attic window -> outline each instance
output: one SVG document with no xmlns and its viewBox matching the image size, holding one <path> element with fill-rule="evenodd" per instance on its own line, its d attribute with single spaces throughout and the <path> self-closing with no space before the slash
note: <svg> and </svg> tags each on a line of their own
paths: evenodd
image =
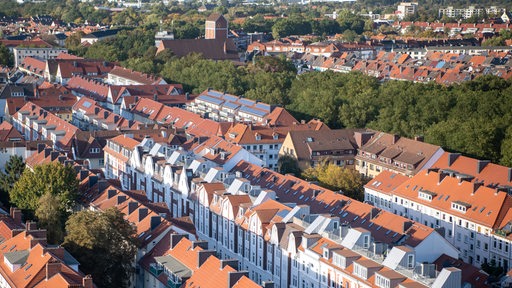
<svg viewBox="0 0 512 288">
<path fill-rule="evenodd" d="M 307 142 L 313 142 L 314 141 L 312 137 L 307 137 Z"/>
<path fill-rule="evenodd" d="M 255 138 L 257 141 L 261 140 L 261 135 L 257 133 L 255 134 Z"/>
<path fill-rule="evenodd" d="M 455 201 L 453 202 L 452 203 L 451 208 L 458 211 L 465 213 L 467 210 L 467 209 L 471 207 L 471 205 L 470 204 L 459 201 Z"/>
<path fill-rule="evenodd" d="M 429 201 L 433 201 L 432 200 L 437 194 L 433 192 L 426 190 L 421 190 L 421 188 L 418 192 L 418 198 Z"/>
</svg>

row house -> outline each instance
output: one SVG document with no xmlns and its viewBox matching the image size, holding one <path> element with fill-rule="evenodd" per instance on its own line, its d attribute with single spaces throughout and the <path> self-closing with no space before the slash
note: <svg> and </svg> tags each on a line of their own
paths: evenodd
<svg viewBox="0 0 512 288">
<path fill-rule="evenodd" d="M 471 80 L 481 75 L 494 75 L 506 79 L 512 78 L 512 67 L 509 58 L 512 49 L 505 47 L 490 47 L 486 48 L 472 47 L 446 47 L 413 48 L 393 49 L 397 52 L 379 52 L 374 59 L 362 59 L 357 55 L 345 53 L 338 57 L 328 57 L 305 54 L 293 62 L 302 69 L 322 71 L 330 70 L 344 73 L 352 71 L 359 71 L 365 74 L 378 78 L 383 81 L 392 79 L 410 81 L 422 83 L 435 82 L 445 85 Z"/>
<path fill-rule="evenodd" d="M 63 120 L 70 122 L 72 117 L 71 108 L 76 102 L 76 99 L 67 88 L 57 84 L 52 84 L 44 81 L 41 85 L 22 84 L 8 85 L 4 92 L 9 91 L 11 92 L 11 97 L 5 99 L 5 118 L 9 120 L 20 109 L 27 103 L 31 102 L 52 113 Z M 33 91 L 27 91 L 27 88 L 33 88 Z M 22 87 L 26 87 L 23 89 L 19 89 Z"/>
<path fill-rule="evenodd" d="M 423 170 L 431 167 L 443 154 L 444 150 L 439 146 L 423 142 L 421 136 L 414 139 L 410 139 L 382 132 L 367 132 L 361 136 L 369 138 L 365 142 L 359 149 L 355 157 L 356 161 L 355 169 L 367 177 L 375 177 L 382 171 L 389 171 L 407 176 L 412 176 Z"/>
<path fill-rule="evenodd" d="M 24 137 L 25 139 L 30 141 L 39 140 L 48 140 L 52 141 L 54 148 L 62 150 L 70 150 L 73 136 L 79 129 L 79 128 L 64 120 L 56 116 L 50 112 L 31 102 L 27 102 L 19 111 L 15 113 L 12 119 L 13 125 Z"/>
<path fill-rule="evenodd" d="M 290 118 L 293 119 L 292 122 L 298 122 L 283 109 L 279 107 L 274 107 L 268 104 L 224 93 L 210 89 L 204 91 L 191 102 L 187 104 L 186 109 L 209 119 L 219 122 L 248 122 L 258 124 L 267 124 L 278 121 L 277 125 L 285 125 L 290 124 Z"/>
<path fill-rule="evenodd" d="M 261 287 L 247 277 L 247 271 L 239 271 L 237 261 L 233 259 L 221 260 L 215 256 L 215 251 L 208 250 L 207 243 L 203 241 L 192 241 L 187 238 L 186 234 L 169 234 L 157 244 L 155 249 L 146 255 L 141 262 L 145 272 L 144 282 L 146 287 L 202 287 L 207 288 L 211 287 L 246 288 L 252 288 Z M 273 287 L 269 284 L 268 288 Z"/>
<path fill-rule="evenodd" d="M 140 123 L 136 121 L 130 121 L 117 114 L 110 111 L 98 105 L 97 102 L 90 98 L 86 97 L 81 97 L 73 106 L 72 110 L 73 114 L 71 122 L 82 130 L 88 131 L 97 130 L 111 130 L 128 129 L 136 127 Z"/>
<path fill-rule="evenodd" d="M 247 270 L 251 279 L 259 283 L 272 281 L 276 287 L 345 287 L 355 285 L 386 287 L 395 287 L 399 284 L 421 287 L 446 285 L 447 278 L 457 283 L 452 287 L 460 287 L 465 282 L 472 282 L 478 286 L 484 284 L 486 276 L 482 273 L 468 275 L 461 281 L 461 269 L 443 270 L 442 265 L 436 267 L 432 265 L 440 256 L 455 260 L 459 252 L 434 229 L 404 218 L 324 189 L 289 175 L 282 175 L 261 167 L 241 162 L 234 171 L 235 177 L 217 170 L 214 177 L 205 177 L 205 183 L 199 184 L 192 198 L 194 202 L 194 221 L 198 238 L 208 241 L 210 249 L 214 249 L 221 259 L 237 259 L 241 268 Z M 378 280 L 373 277 L 374 273 L 381 275 Z"/>
<path fill-rule="evenodd" d="M 130 171 L 128 178 L 122 178 L 121 182 L 124 186 L 146 191 L 146 197 L 152 201 L 166 202 L 174 217 L 179 217 L 190 214 L 191 208 L 190 199 L 190 193 L 195 190 L 196 181 L 194 175 L 205 177 L 210 168 L 216 168 L 230 171 L 239 161 L 246 160 L 261 166 L 261 160 L 239 146 L 234 145 L 218 137 L 199 137 L 188 140 L 182 136 L 174 135 L 164 141 L 156 141 L 151 138 L 146 138 L 134 149 L 130 159 L 122 165 L 126 171 Z"/>
<path fill-rule="evenodd" d="M 56 82 L 65 85 L 74 76 L 87 76 L 94 79 L 102 79 L 106 77 L 108 72 L 112 70 L 115 65 L 115 63 L 98 60 L 77 58 L 73 59 L 63 59 L 58 57 L 55 59 L 46 60 L 46 65 L 44 75 L 45 79 L 50 82 Z"/>
<path fill-rule="evenodd" d="M 359 148 L 366 143 L 369 137 L 364 137 L 366 129 L 349 129 L 327 130 L 325 129 L 317 131 L 290 131 L 287 135 L 279 151 L 279 156 L 290 156 L 296 159 L 300 168 L 304 170 L 310 167 L 314 167 L 323 162 L 336 165 L 342 167 L 355 168 L 355 157 Z"/>
<path fill-rule="evenodd" d="M 84 274 L 78 270 L 79 263 L 61 246 L 48 245 L 46 239 L 46 230 L 38 229 L 36 222 L 28 222 L 24 225 L 12 225 L 13 220 L 4 216 L 0 221 L 0 225 L 2 228 L 2 246 L 0 250 L 0 254 L 3 260 L 0 266 L 0 287 L 66 287 L 89 288 L 95 287 L 92 277 Z M 18 211 L 18 220 L 21 220 L 21 211 Z"/>
<path fill-rule="evenodd" d="M 129 188 L 128 183 L 130 182 L 131 172 L 129 161 L 136 147 L 140 142 L 131 138 L 124 134 L 107 140 L 106 145 L 103 149 L 104 153 L 104 171 L 106 179 L 119 179 L 122 187 L 125 188 Z"/>
<path fill-rule="evenodd" d="M 108 74 L 106 82 L 112 85 L 155 85 L 168 84 L 164 79 L 160 77 L 156 77 L 152 75 L 143 73 L 119 66 L 115 66 Z"/>
<path fill-rule="evenodd" d="M 27 75 L 31 75 L 39 78 L 42 79 L 44 78 L 44 72 L 46 67 L 46 63 L 45 61 L 38 58 L 32 57 L 25 57 L 23 61 L 18 65 L 18 70 L 22 72 Z"/>
<path fill-rule="evenodd" d="M 365 200 L 380 208 L 432 227 L 444 230 L 444 237 L 460 251 L 460 256 L 465 262 L 479 266 L 485 263 L 494 263 L 507 271 L 510 267 L 510 262 L 512 257 L 510 236 L 512 220 L 510 214 L 512 199 L 508 192 L 512 173 L 507 168 L 487 167 L 488 171 L 493 171 L 489 178 L 477 171 L 483 172 L 484 166 L 481 162 L 477 162 L 472 171 L 467 174 L 446 168 L 434 168 L 421 172 L 410 178 L 406 178 L 389 171 L 382 172 L 365 186 Z M 497 178 L 501 178 L 502 184 L 493 183 Z M 481 178 L 477 179 L 472 177 L 476 172 Z"/>
<path fill-rule="evenodd" d="M 305 123 L 295 124 L 291 126 L 285 126 L 271 127 L 248 124 L 238 123 L 232 127 L 231 126 L 223 138 L 232 143 L 239 145 L 263 161 L 263 166 L 275 170 L 278 168 L 278 164 L 279 152 L 289 133 L 307 131 L 314 131 L 317 129 L 328 129 L 328 127 L 324 125 L 318 125 L 313 121 L 307 124 Z"/>
</svg>

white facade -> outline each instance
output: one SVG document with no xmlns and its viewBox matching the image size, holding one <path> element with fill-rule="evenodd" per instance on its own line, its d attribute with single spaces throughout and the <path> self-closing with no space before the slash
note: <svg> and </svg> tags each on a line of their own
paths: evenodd
<svg viewBox="0 0 512 288">
<path fill-rule="evenodd" d="M 64 48 L 42 48 L 20 47 L 14 47 L 13 50 L 15 65 L 16 68 L 21 64 L 26 57 L 32 57 L 43 60 L 54 59 L 61 53 L 66 53 L 69 51 Z"/>
</svg>

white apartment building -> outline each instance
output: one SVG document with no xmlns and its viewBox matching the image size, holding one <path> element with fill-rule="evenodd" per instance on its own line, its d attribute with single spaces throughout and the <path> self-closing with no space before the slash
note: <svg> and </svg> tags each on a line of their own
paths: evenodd
<svg viewBox="0 0 512 288">
<path fill-rule="evenodd" d="M 404 19 L 406 16 L 410 15 L 414 15 L 417 11 L 418 7 L 418 3 L 416 2 L 402 2 L 397 6 L 397 10 L 395 14 L 397 15 L 400 20 Z"/>
<path fill-rule="evenodd" d="M 33 57 L 42 60 L 54 59 L 61 53 L 66 53 L 69 51 L 65 48 L 53 47 L 24 47 L 21 46 L 13 48 L 14 59 L 15 63 L 15 67 L 18 67 L 23 61 L 27 57 Z"/>
<path fill-rule="evenodd" d="M 510 262 L 512 258 L 512 249 L 510 236 L 512 229 L 512 218 L 511 214 L 512 200 L 511 196 L 498 185 L 492 187 L 484 186 L 483 182 L 471 182 L 471 175 L 458 173 L 453 170 L 447 169 L 437 171 L 429 169 L 409 178 L 386 171 L 377 176 L 365 186 L 365 200 L 382 209 L 434 228 L 444 231 L 444 237 L 460 251 L 460 257 L 466 262 L 479 267 L 484 263 L 494 260 L 497 265 L 503 267 L 507 271 L 510 267 Z"/>
<path fill-rule="evenodd" d="M 483 16 L 484 12 L 488 15 L 501 15 L 505 10 L 504 8 L 500 8 L 495 6 L 493 6 L 486 8 L 478 8 L 475 6 L 470 6 L 466 8 L 455 8 L 452 6 L 448 6 L 448 7 L 440 9 L 438 13 L 439 17 L 446 16 L 452 18 L 461 18 L 466 19 L 470 18 L 474 16 Z"/>
</svg>

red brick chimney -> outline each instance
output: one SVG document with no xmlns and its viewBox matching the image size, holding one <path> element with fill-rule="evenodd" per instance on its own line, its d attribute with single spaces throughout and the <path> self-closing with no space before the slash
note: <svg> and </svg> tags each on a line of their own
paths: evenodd
<svg viewBox="0 0 512 288">
<path fill-rule="evenodd" d="M 52 277 L 57 274 L 61 272 L 61 262 L 54 260 L 54 262 L 51 262 L 51 259 L 46 265 L 46 280 L 50 279 Z"/>
</svg>

